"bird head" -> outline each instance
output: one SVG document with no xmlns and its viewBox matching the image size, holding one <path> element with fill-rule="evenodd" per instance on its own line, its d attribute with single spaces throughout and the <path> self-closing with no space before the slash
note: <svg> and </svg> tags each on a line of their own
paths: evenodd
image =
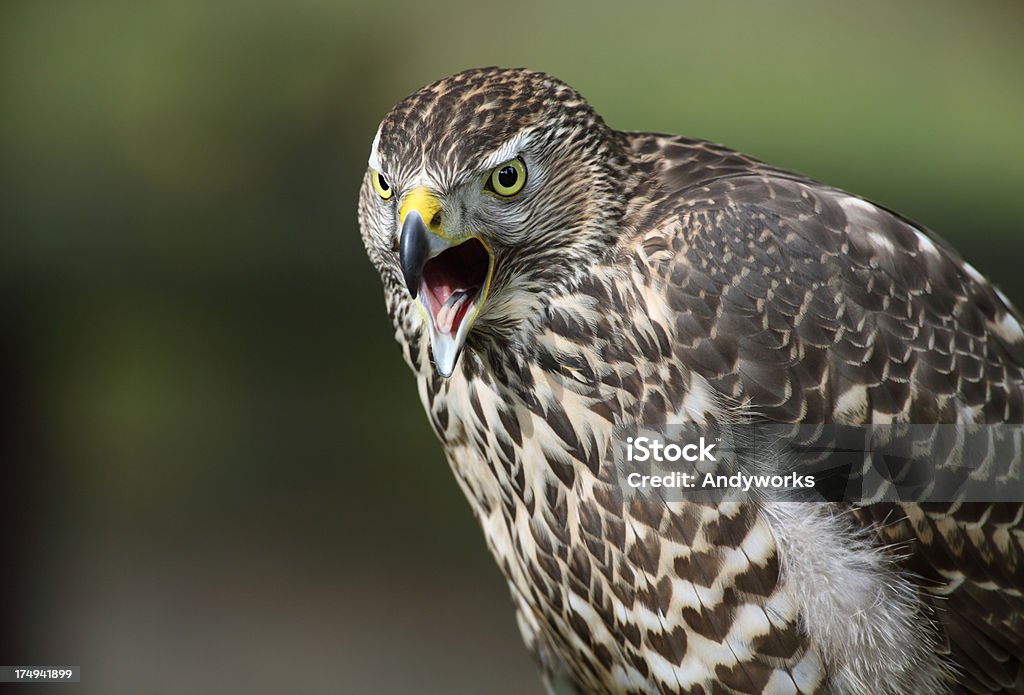
<svg viewBox="0 0 1024 695">
<path fill-rule="evenodd" d="M 619 134 L 609 129 L 575 90 L 548 75 L 522 70 L 488 68 L 467 71 L 426 86 L 397 104 L 382 121 L 373 140 L 360 197 L 359 213 L 362 235 L 369 257 L 382 276 L 390 302 L 415 304 L 428 334 L 436 371 L 449 378 L 464 348 L 478 337 L 509 338 L 518 324 L 543 310 L 544 300 L 555 288 L 566 286 L 605 251 L 622 210 L 625 164 Z"/>
</svg>

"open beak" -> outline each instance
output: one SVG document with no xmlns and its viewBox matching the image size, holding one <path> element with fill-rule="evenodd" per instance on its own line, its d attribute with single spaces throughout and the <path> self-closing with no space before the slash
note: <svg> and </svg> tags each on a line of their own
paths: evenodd
<svg viewBox="0 0 1024 695">
<path fill-rule="evenodd" d="M 444 377 L 451 377 L 469 331 L 488 295 L 493 269 L 493 255 L 478 236 L 454 237 L 443 227 L 440 202 L 426 188 L 418 187 L 407 195 L 400 208 L 401 233 L 399 251 L 399 261 L 407 288 L 425 315 L 431 334 L 431 348 L 437 372 Z"/>
</svg>

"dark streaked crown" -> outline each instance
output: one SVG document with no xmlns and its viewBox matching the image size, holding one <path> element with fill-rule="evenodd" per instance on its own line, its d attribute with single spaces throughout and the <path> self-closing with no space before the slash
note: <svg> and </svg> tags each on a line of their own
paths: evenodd
<svg viewBox="0 0 1024 695">
<path fill-rule="evenodd" d="M 382 165 L 392 176 L 399 177 L 402 168 L 425 162 L 432 166 L 443 165 L 447 173 L 472 171 L 480 158 L 525 129 L 543 123 L 565 125 L 568 129 L 566 134 L 578 128 L 593 135 L 608 132 L 605 124 L 578 92 L 562 82 L 546 74 L 527 70 L 490 67 L 468 70 L 425 86 L 400 102 L 387 115 L 381 125 L 379 148 Z"/>
</svg>

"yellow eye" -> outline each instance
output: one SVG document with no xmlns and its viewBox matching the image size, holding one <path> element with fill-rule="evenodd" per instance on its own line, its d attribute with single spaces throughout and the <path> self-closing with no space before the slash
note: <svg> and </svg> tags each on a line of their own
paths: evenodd
<svg viewBox="0 0 1024 695">
<path fill-rule="evenodd" d="M 503 197 L 510 197 L 520 192 L 525 185 L 527 178 L 526 166 L 521 159 L 517 158 L 497 166 L 490 174 L 487 181 L 487 187 L 494 192 Z"/>
<path fill-rule="evenodd" d="M 393 195 L 393 188 L 383 174 L 379 172 L 371 170 L 371 177 L 375 190 L 383 200 L 389 200 Z"/>
</svg>

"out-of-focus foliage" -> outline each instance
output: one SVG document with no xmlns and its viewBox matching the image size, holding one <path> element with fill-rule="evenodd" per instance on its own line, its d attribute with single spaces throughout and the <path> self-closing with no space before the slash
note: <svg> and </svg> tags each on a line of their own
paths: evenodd
<svg viewBox="0 0 1024 695">
<path fill-rule="evenodd" d="M 191 690 L 189 678 L 206 679 L 212 691 L 527 692 L 539 686 L 517 640 L 505 591 L 420 410 L 411 379 L 393 344 L 376 277 L 363 255 L 355 217 L 355 198 L 376 124 L 394 102 L 426 82 L 478 64 L 522 65 L 551 72 L 578 87 L 615 128 L 679 132 L 719 141 L 864 195 L 931 226 L 1023 304 L 1024 216 L 1024 7 L 1001 1 L 629 3 L 365 3 L 320 0 L 96 2 L 9 2 L 0 7 L 0 331 L 10 442 L 0 448 L 20 501 L 9 515 L 19 560 L 9 591 L 19 607 L 11 616 L 17 649 L 3 663 L 82 663 L 87 692 L 165 692 L 148 680 L 158 671 L 167 693 Z"/>
</svg>

